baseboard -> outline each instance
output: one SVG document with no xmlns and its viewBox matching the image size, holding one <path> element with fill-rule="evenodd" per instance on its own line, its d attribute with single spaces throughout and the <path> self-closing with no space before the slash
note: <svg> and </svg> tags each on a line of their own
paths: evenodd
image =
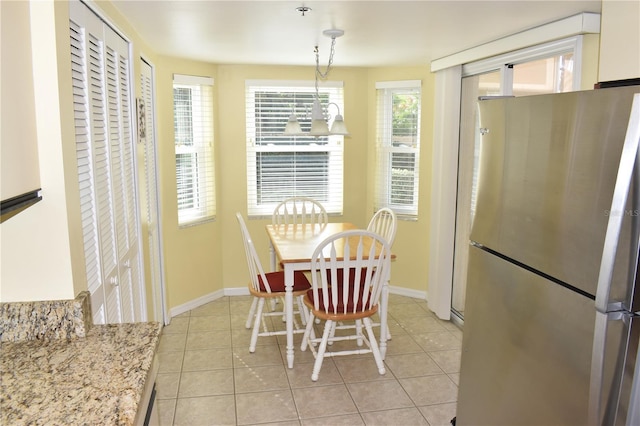
<svg viewBox="0 0 640 426">
<path fill-rule="evenodd" d="M 235 288 L 225 288 L 224 291 L 224 296 L 237 296 L 250 295 L 248 287 L 244 286 L 245 287 Z"/>
<path fill-rule="evenodd" d="M 224 296 L 223 290 L 218 290 L 220 291 L 213 292 L 172 308 L 170 310 L 170 317 L 172 318 L 176 316 L 189 311 L 205 304 L 211 302 Z"/>
<path fill-rule="evenodd" d="M 249 295 L 248 287 L 241 287 L 239 288 L 227 288 L 213 292 L 170 309 L 170 316 L 171 318 L 196 308 L 225 296 L 238 296 Z M 418 299 L 427 300 L 427 292 L 408 289 L 401 287 L 393 286 L 389 286 L 389 293 Z"/>
<path fill-rule="evenodd" d="M 421 291 L 409 289 L 403 287 L 393 286 L 389 286 L 389 293 L 392 294 L 404 296 L 423 300 L 427 300 L 427 291 Z"/>
</svg>

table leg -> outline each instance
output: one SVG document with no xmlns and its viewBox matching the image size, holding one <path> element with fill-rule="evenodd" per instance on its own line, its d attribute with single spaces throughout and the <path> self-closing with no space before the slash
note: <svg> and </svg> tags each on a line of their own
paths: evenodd
<svg viewBox="0 0 640 426">
<path fill-rule="evenodd" d="M 383 361 L 385 358 L 387 348 L 388 330 L 387 318 L 388 310 L 388 296 L 389 298 L 388 279 L 383 286 L 381 297 L 380 312 L 380 337 L 379 348 Z"/>
<path fill-rule="evenodd" d="M 285 307 L 286 329 L 286 334 L 287 344 L 286 348 L 288 368 L 293 368 L 294 358 L 293 324 L 293 292 L 292 294 L 294 279 L 294 271 L 292 265 L 286 263 L 285 268 Z"/>
<path fill-rule="evenodd" d="M 271 241 L 270 241 L 269 245 L 270 263 L 271 271 L 273 272 L 277 270 L 276 267 L 276 255 L 275 250 Z"/>
<path fill-rule="evenodd" d="M 272 241 L 270 241 L 269 244 L 270 264 L 271 272 L 273 272 L 277 271 L 276 261 L 277 262 L 276 254 Z M 272 300 L 271 298 L 271 310 L 273 313 L 276 309 L 278 303 L 278 299 L 277 298 L 273 298 Z"/>
</svg>

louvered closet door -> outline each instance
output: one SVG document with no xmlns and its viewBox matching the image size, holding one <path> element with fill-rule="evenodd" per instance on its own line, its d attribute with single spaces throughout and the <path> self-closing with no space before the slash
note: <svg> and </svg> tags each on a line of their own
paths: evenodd
<svg viewBox="0 0 640 426">
<path fill-rule="evenodd" d="M 134 162 L 131 131 L 131 99 L 129 93 L 129 73 L 128 44 L 80 2 L 70 2 L 70 19 L 78 172 L 81 191 L 82 216 L 88 283 L 95 323 L 114 323 L 140 320 L 143 312 L 142 283 L 140 264 L 136 198 L 134 178 Z"/>
<path fill-rule="evenodd" d="M 162 240 L 160 226 L 157 169 L 157 155 L 155 134 L 153 70 L 150 64 L 140 59 L 140 80 L 142 92 L 142 98 L 144 102 L 145 135 L 143 139 L 145 158 L 146 191 L 147 209 L 147 220 L 149 244 L 149 261 L 154 300 L 154 312 L 156 321 L 165 322 L 168 318 L 164 297 L 164 287 L 161 244 Z"/>
<path fill-rule="evenodd" d="M 139 281 L 139 271 L 137 267 L 139 254 L 136 220 L 135 187 L 133 177 L 134 164 L 133 157 L 131 118 L 131 100 L 129 94 L 129 70 L 128 45 L 124 40 L 112 31 L 105 31 L 106 48 L 105 67 L 108 118 L 108 124 L 113 208 L 115 224 L 117 263 L 118 267 L 116 291 L 112 296 L 119 295 L 119 307 L 122 321 L 131 322 L 135 320 L 136 314 L 134 307 L 140 303 L 140 293 L 135 291 L 135 283 Z M 111 302 L 108 298 L 108 313 Z"/>
</svg>

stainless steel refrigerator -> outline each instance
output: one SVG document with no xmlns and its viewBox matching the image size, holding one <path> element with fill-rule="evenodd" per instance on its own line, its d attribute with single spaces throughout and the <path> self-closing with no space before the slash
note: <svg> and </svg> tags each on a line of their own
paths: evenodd
<svg viewBox="0 0 640 426">
<path fill-rule="evenodd" d="M 479 101 L 481 143 L 476 213 L 472 224 L 456 425 L 640 425 L 640 365 L 638 351 L 640 332 L 640 295 L 638 290 L 638 257 L 640 233 L 640 182 L 638 144 L 640 137 L 640 85 L 578 92 Z"/>
</svg>

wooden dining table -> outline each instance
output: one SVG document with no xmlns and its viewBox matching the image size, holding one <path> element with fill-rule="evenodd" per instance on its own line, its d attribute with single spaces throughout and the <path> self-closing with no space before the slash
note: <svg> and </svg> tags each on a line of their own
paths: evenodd
<svg viewBox="0 0 640 426">
<path fill-rule="evenodd" d="M 270 243 L 270 264 L 272 272 L 278 269 L 278 261 L 283 266 L 285 277 L 285 312 L 287 345 L 286 349 L 288 367 L 293 368 L 294 359 L 293 326 L 293 296 L 292 291 L 295 271 L 307 271 L 311 269 L 311 258 L 314 251 L 322 241 L 328 237 L 343 231 L 358 229 L 356 225 L 346 222 L 340 223 L 328 223 L 323 225 L 315 224 L 292 224 L 266 225 L 266 230 L 268 234 Z M 388 280 L 386 280 L 383 287 L 380 304 L 380 340 L 379 344 L 382 357 L 384 360 L 387 346 L 387 328 Z"/>
</svg>

